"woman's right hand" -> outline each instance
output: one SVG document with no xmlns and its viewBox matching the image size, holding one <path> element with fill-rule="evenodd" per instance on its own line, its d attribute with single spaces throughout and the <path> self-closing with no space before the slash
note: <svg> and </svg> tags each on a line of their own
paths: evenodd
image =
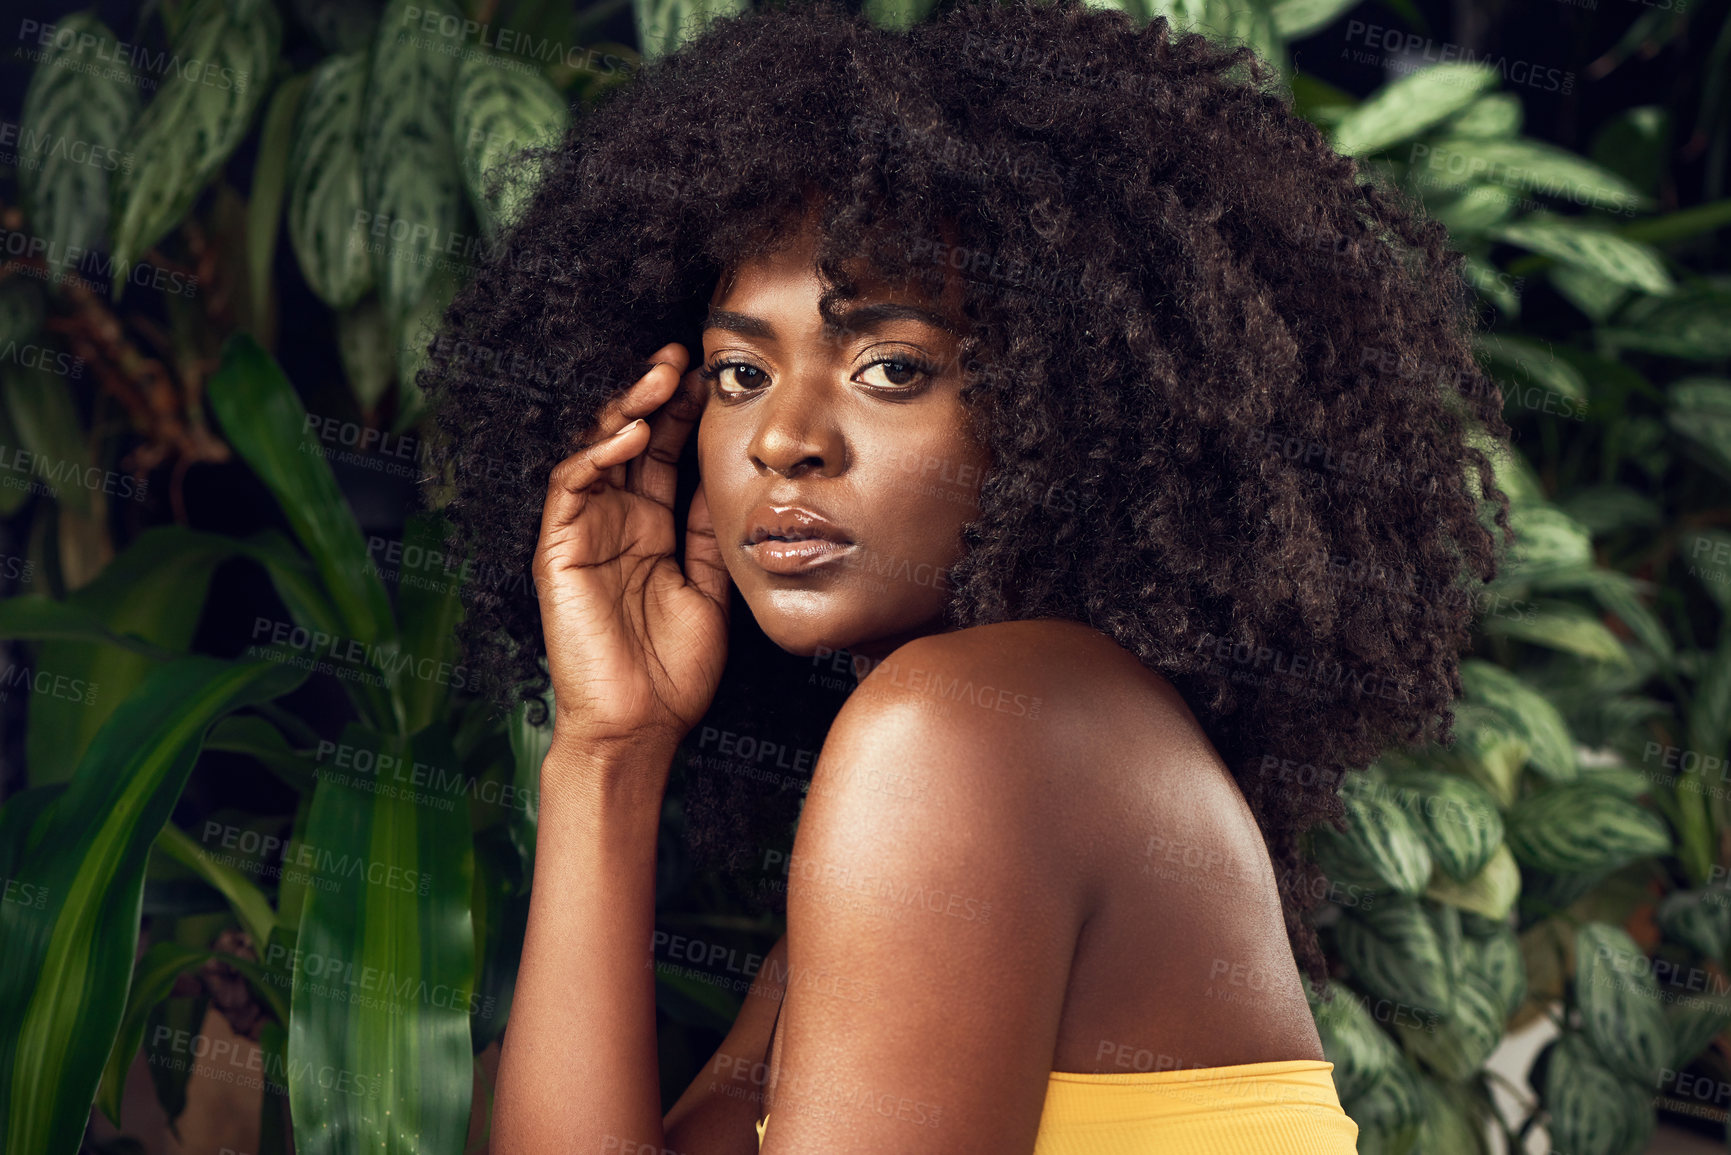
<svg viewBox="0 0 1731 1155">
<path fill-rule="evenodd" d="M 604 409 L 576 452 L 557 464 L 551 474 L 533 566 L 554 697 L 555 741 L 592 756 L 647 748 L 668 755 L 707 709 L 719 685 L 726 652 L 730 583 L 700 484 L 688 514 L 684 571 L 675 559 L 674 507 L 677 459 L 708 398 L 704 382 L 695 371 L 685 372 L 690 356 L 682 344 L 670 343 L 652 355 L 653 367 Z"/>
</svg>

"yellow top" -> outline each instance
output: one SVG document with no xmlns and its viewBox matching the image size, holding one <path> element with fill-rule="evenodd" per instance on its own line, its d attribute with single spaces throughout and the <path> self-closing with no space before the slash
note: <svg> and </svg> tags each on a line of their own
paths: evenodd
<svg viewBox="0 0 1731 1155">
<path fill-rule="evenodd" d="M 1355 1155 L 1358 1127 L 1341 1108 L 1331 1074 L 1332 1062 L 1294 1060 L 1168 1071 L 1095 1074 L 1051 1071 L 1032 1155 Z M 768 1116 L 756 1123 L 760 1150 Z"/>
</svg>

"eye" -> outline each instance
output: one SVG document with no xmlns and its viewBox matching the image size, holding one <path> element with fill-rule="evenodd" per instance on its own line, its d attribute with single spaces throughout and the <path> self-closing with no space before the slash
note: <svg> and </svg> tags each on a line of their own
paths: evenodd
<svg viewBox="0 0 1731 1155">
<path fill-rule="evenodd" d="M 699 370 L 700 376 L 714 384 L 717 392 L 723 395 L 736 395 L 750 391 L 768 377 L 762 370 L 745 362 L 735 361 L 724 361 L 705 365 Z M 734 370 L 734 383 L 743 388 L 730 388 L 722 381 L 729 370 Z"/>
<path fill-rule="evenodd" d="M 876 370 L 881 370 L 882 383 L 863 382 L 893 392 L 911 392 L 924 381 L 928 380 L 937 372 L 936 367 L 920 359 L 906 355 L 875 360 L 862 369 L 856 378 Z"/>
</svg>

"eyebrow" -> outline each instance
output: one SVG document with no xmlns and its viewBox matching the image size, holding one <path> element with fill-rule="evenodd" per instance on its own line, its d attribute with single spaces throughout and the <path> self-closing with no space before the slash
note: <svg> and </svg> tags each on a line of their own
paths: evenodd
<svg viewBox="0 0 1731 1155">
<path fill-rule="evenodd" d="M 892 320 L 916 320 L 957 336 L 961 335 L 960 331 L 940 313 L 918 305 L 886 302 L 860 306 L 846 312 L 839 327 L 826 319 L 823 326 L 826 332 L 867 330 Z M 768 321 L 758 317 L 711 306 L 707 312 L 704 327 L 724 330 L 744 336 L 774 340 L 774 329 Z"/>
</svg>

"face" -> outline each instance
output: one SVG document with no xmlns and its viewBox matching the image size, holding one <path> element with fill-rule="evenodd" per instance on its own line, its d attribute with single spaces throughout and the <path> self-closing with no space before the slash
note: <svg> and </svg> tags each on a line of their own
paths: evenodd
<svg viewBox="0 0 1731 1155">
<path fill-rule="evenodd" d="M 950 592 L 945 572 L 963 553 L 959 530 L 978 514 L 978 492 L 991 455 L 975 438 L 962 402 L 960 282 L 952 274 L 942 301 L 930 301 L 914 286 L 893 286 L 860 272 L 860 296 L 843 304 L 848 322 L 842 332 L 826 332 L 816 304 L 823 287 L 813 266 L 817 237 L 809 222 L 796 244 L 742 264 L 718 283 L 702 338 L 708 397 L 696 438 L 702 484 L 729 573 L 768 637 L 790 653 L 809 655 L 824 647 L 880 659 L 903 641 L 945 629 L 942 614 Z"/>
</svg>

